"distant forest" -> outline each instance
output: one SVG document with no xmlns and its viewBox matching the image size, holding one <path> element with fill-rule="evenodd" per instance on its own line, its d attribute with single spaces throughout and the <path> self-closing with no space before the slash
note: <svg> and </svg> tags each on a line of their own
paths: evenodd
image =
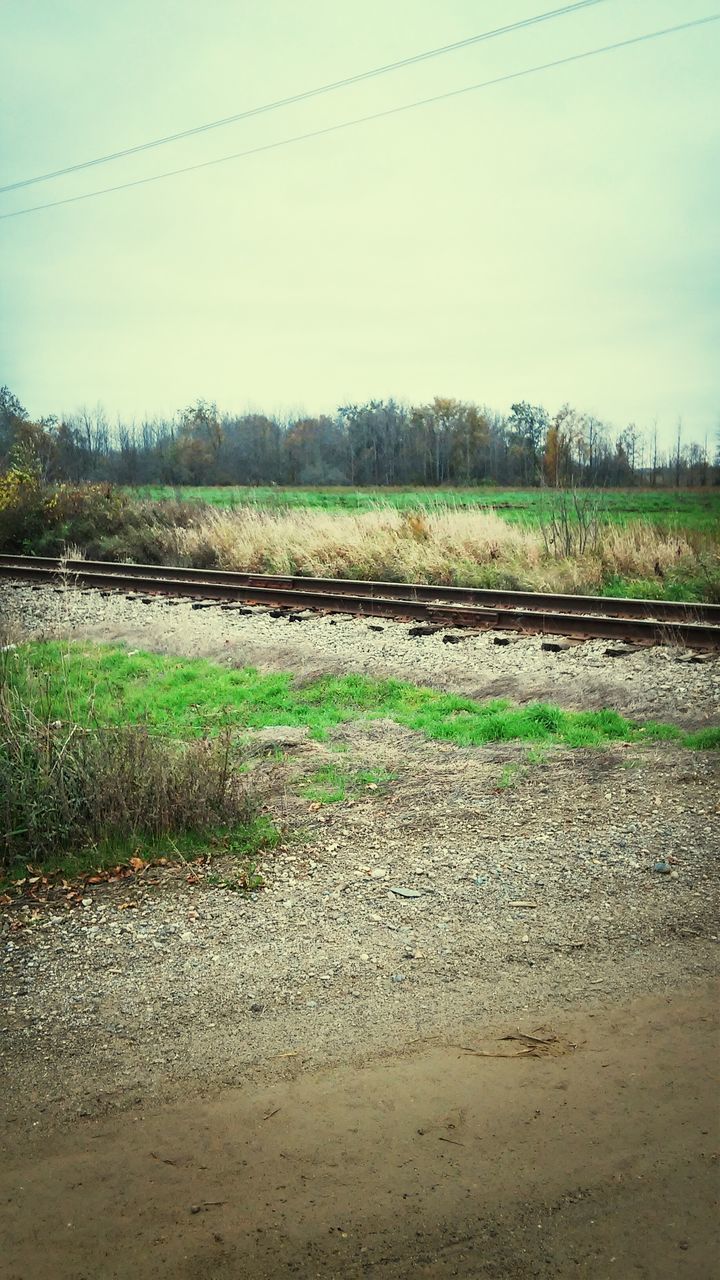
<svg viewBox="0 0 720 1280">
<path fill-rule="evenodd" d="M 619 432 L 596 418 L 565 405 L 552 417 L 542 406 L 519 402 L 505 416 L 475 404 L 441 398 L 416 407 L 389 400 L 340 407 L 334 415 L 283 420 L 258 413 L 235 415 L 219 412 L 215 404 L 200 400 L 171 419 L 111 425 L 102 409 L 84 410 L 64 420 L 49 418 L 35 423 L 7 387 L 0 389 L 0 469 L 31 460 L 47 482 L 109 482 L 120 485 L 163 485 L 470 486 L 486 483 L 511 486 L 700 486 L 720 483 L 720 437 L 712 454 L 705 443 L 686 441 L 679 426 L 671 449 L 660 448 L 656 430 L 643 433 L 632 423 Z"/>
</svg>

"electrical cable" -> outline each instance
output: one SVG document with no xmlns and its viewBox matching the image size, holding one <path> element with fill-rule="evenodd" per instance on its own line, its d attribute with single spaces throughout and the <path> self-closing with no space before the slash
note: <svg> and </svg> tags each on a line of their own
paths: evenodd
<svg viewBox="0 0 720 1280">
<path fill-rule="evenodd" d="M 607 53 L 636 45 L 720 20 L 720 13 L 644 34 L 544 63 L 409 103 L 390 108 L 227 155 L 100 189 L 2 214 L 0 221 L 47 209 L 75 203 L 207 168 L 345 130 L 363 124 L 396 115 L 420 107 L 455 98 L 461 95 L 574 63 Z"/>
<path fill-rule="evenodd" d="M 256 116 L 292 105 L 458 50 L 605 2 L 605 0 L 576 0 L 576 2 L 439 47 L 305 91 L 222 118 L 195 126 L 184 130 L 29 178 L 23 179 L 0 187 L 0 194 L 47 181 L 85 169 L 107 163 L 151 149 L 156 148 Z"/>
</svg>

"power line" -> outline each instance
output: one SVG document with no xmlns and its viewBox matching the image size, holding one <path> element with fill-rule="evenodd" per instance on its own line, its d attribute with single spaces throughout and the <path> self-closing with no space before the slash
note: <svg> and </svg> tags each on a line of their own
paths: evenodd
<svg viewBox="0 0 720 1280">
<path fill-rule="evenodd" d="M 195 126 L 169 135 L 132 146 L 0 187 L 0 194 L 43 182 L 159 147 L 253 117 L 292 105 L 456 51 L 559 17 L 605 2 L 605 0 L 578 0 L 573 3 L 433 49 L 308 90 L 222 118 Z"/>
<path fill-rule="evenodd" d="M 14 211 L 0 215 L 0 221 L 42 210 L 70 204 L 200 170 L 345 130 L 360 125 L 399 114 L 420 107 L 451 99 L 461 95 L 574 63 L 720 20 L 720 12 L 708 16 L 585 51 L 426 98 L 401 105 L 213 159 L 108 187 Z"/>
</svg>

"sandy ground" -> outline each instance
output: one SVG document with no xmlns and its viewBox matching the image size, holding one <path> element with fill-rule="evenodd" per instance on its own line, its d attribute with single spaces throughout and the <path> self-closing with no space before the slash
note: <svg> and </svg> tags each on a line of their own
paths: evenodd
<svg viewBox="0 0 720 1280">
<path fill-rule="evenodd" d="M 270 1277 L 448 1277 L 715 1280 L 719 1154 L 717 840 L 720 772 L 716 755 L 662 746 L 579 753 L 555 748 L 534 764 L 520 745 L 471 750 L 425 741 L 387 722 L 345 726 L 325 745 L 280 731 L 259 745 L 253 781 L 293 835 L 261 864 L 267 887 L 251 897 L 232 891 L 232 859 L 204 867 L 149 869 L 133 882 L 89 887 L 77 906 L 62 898 L 12 903 L 1 922 L 5 1125 L 0 1176 L 2 1259 L 8 1280 L 235 1280 Z M 317 810 L 302 795 L 302 781 L 330 758 L 348 768 L 379 765 L 393 775 L 386 786 L 352 793 L 345 803 Z"/>
<path fill-rule="evenodd" d="M 3 1160 L 4 1273 L 9 1280 L 102 1280 L 141 1276 L 201 1280 L 279 1276 L 366 1277 L 492 1277 L 501 1280 L 564 1276 L 708 1280 L 717 1275 L 716 1199 L 718 1190 L 717 1055 L 712 991 L 703 987 L 625 1005 L 560 1012 L 552 1023 L 573 1046 L 564 1057 L 484 1058 L 449 1044 L 363 1067 L 313 1073 L 269 1088 L 224 1090 L 205 1102 L 191 1095 L 172 1107 L 142 1108 L 47 1135 L 41 1121 Z M 486 1042 L 488 1052 L 515 1049 L 507 1042 Z M 468 1033 L 468 1048 L 482 1047 L 476 1030 Z"/>
</svg>

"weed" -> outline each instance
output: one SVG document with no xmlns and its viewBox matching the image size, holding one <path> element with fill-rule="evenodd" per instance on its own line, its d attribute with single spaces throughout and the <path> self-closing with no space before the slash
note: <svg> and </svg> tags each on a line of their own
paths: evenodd
<svg viewBox="0 0 720 1280">
<path fill-rule="evenodd" d="M 221 828 L 252 850 L 258 846 L 260 818 L 238 774 L 239 751 L 227 726 L 219 725 L 214 733 L 201 732 L 184 741 L 156 732 L 143 716 L 130 723 L 97 714 L 93 666 L 85 656 L 50 647 L 47 667 L 30 659 L 38 656 L 33 647 L 20 647 L 0 653 L 0 865 L 10 871 L 28 861 L 76 872 L 91 859 L 96 866 L 121 862 L 133 851 L 165 851 L 179 839 L 193 843 L 197 837 Z M 74 699 L 80 688 L 85 698 Z"/>
<path fill-rule="evenodd" d="M 247 861 L 234 875 L 225 876 L 215 872 L 209 872 L 205 878 L 205 882 L 208 886 L 220 888 L 230 891 L 246 893 L 255 892 L 263 888 L 265 884 L 264 878 L 258 869 L 256 863 L 251 860 Z"/>
<path fill-rule="evenodd" d="M 364 789 L 375 791 L 393 781 L 396 776 L 381 769 L 369 770 L 344 770 L 339 765 L 329 764 L 318 769 L 299 787 L 300 793 L 306 798 L 318 804 L 330 804 L 343 802 L 351 795 L 357 794 Z"/>
</svg>

